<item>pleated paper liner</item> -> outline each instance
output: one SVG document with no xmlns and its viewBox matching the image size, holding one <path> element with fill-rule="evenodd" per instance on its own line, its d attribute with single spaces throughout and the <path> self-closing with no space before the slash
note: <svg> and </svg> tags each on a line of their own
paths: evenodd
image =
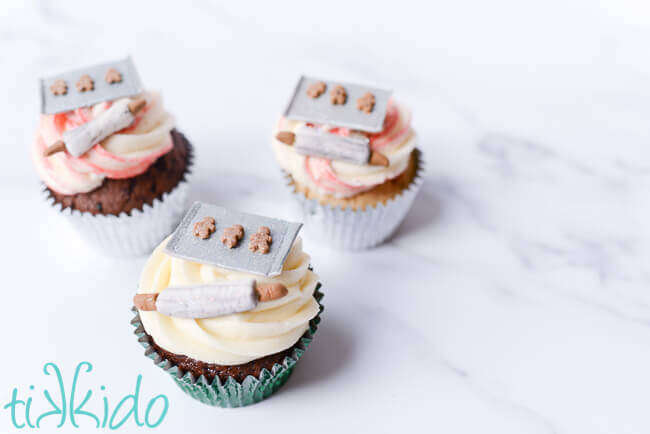
<svg viewBox="0 0 650 434">
<path fill-rule="evenodd" d="M 285 357 L 282 364 L 275 363 L 271 370 L 263 368 L 257 378 L 249 374 L 241 383 L 230 376 L 223 382 L 217 374 L 211 382 L 202 375 L 197 378 L 189 372 L 184 371 L 171 361 L 161 356 L 150 344 L 136 308 L 132 309 L 136 314 L 131 323 L 136 328 L 134 334 L 138 337 L 138 341 L 145 349 L 145 355 L 154 361 L 156 365 L 170 374 L 175 382 L 182 390 L 193 398 L 205 404 L 227 408 L 232 407 L 240 407 L 256 403 L 268 397 L 280 388 L 288 379 L 298 361 L 302 356 L 311 342 L 318 328 L 323 307 L 320 302 L 324 295 L 320 291 L 321 285 L 319 281 L 313 295 L 319 303 L 320 311 L 318 315 L 310 321 L 309 328 L 300 339 L 290 356 Z"/>
<path fill-rule="evenodd" d="M 423 184 L 423 177 L 425 166 L 421 151 L 417 147 L 414 151 L 417 166 L 415 177 L 405 189 L 384 203 L 380 202 L 373 206 L 366 206 L 364 210 L 319 203 L 318 199 L 308 199 L 304 193 L 295 191 L 291 175 L 285 172 L 288 187 L 291 194 L 300 206 L 302 220 L 305 224 L 305 229 L 311 236 L 332 247 L 350 250 L 359 250 L 366 249 L 379 245 L 392 235 L 406 216 Z"/>
<path fill-rule="evenodd" d="M 142 209 L 135 209 L 115 215 L 97 215 L 67 208 L 56 202 L 47 187 L 43 185 L 42 193 L 46 201 L 67 218 L 83 239 L 106 255 L 116 257 L 132 257 L 145 255 L 149 253 L 167 236 L 175 229 L 188 207 L 189 182 L 194 158 L 192 144 L 187 140 L 188 150 L 187 167 L 179 183 L 170 191 L 155 199 L 151 205 L 145 204 Z"/>
</svg>

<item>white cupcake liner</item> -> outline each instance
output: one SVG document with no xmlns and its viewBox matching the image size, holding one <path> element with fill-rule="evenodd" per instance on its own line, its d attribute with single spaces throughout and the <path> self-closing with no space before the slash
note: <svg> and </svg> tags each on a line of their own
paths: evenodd
<svg viewBox="0 0 650 434">
<path fill-rule="evenodd" d="M 397 195 L 384 203 L 379 203 L 374 206 L 368 206 L 363 210 L 321 204 L 317 199 L 308 199 L 304 193 L 296 191 L 290 174 L 285 173 L 291 194 L 298 203 L 302 214 L 302 220 L 305 224 L 305 231 L 311 236 L 333 247 L 349 250 L 356 250 L 367 249 L 378 245 L 391 236 L 403 221 L 423 183 L 424 161 L 419 150 L 415 149 L 417 160 L 416 174 L 410 185 Z"/>
<path fill-rule="evenodd" d="M 163 194 L 161 198 L 155 199 L 152 205 L 145 204 L 142 210 L 137 209 L 131 210 L 129 214 L 124 212 L 117 216 L 113 215 L 93 215 L 89 213 L 62 207 L 50 194 L 46 187 L 43 191 L 45 198 L 53 207 L 67 218 L 83 239 L 109 256 L 124 257 L 142 256 L 149 253 L 167 236 L 173 231 L 180 221 L 187 208 L 189 186 L 187 181 L 181 181 L 171 192 Z"/>
<path fill-rule="evenodd" d="M 51 194 L 47 186 L 43 185 L 43 195 L 45 200 L 57 211 L 66 217 L 82 238 L 106 255 L 116 257 L 130 257 L 141 256 L 151 253 L 156 246 L 175 229 L 188 208 L 189 179 L 193 162 L 193 150 L 192 145 L 188 143 L 189 148 L 185 173 L 179 183 L 170 191 L 155 199 L 151 205 L 145 204 L 142 209 L 135 209 L 115 215 L 93 214 L 63 207 Z"/>
</svg>

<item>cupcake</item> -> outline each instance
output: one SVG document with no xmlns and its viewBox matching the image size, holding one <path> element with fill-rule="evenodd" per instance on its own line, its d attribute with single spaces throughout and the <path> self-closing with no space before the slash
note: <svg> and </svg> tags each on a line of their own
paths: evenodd
<svg viewBox="0 0 650 434">
<path fill-rule="evenodd" d="M 394 232 L 406 215 L 422 183 L 421 172 L 423 168 L 421 153 L 416 147 L 418 138 L 411 126 L 411 113 L 393 99 L 389 91 L 358 85 L 301 77 L 288 107 L 273 132 L 273 150 L 278 162 L 285 173 L 291 193 L 299 203 L 307 229 L 320 239 L 335 247 L 350 249 L 362 249 L 372 247 L 384 241 Z"/>
<path fill-rule="evenodd" d="M 286 381 L 316 332 L 321 306 L 318 276 L 310 269 L 310 256 L 303 251 L 301 239 L 296 237 L 301 225 L 274 219 L 231 211 L 215 206 L 197 202 L 190 209 L 174 233 L 157 247 L 145 265 L 134 301 L 136 315 L 132 322 L 139 342 L 146 348 L 145 354 L 168 373 L 182 390 L 192 397 L 206 404 L 223 407 L 238 407 L 255 403 L 271 395 Z"/>
<path fill-rule="evenodd" d="M 33 162 L 44 185 L 43 193 L 46 200 L 69 219 L 82 236 L 108 254 L 134 256 L 149 253 L 178 223 L 187 204 L 187 178 L 191 164 L 192 148 L 185 136 L 176 129 L 174 118 L 165 109 L 161 95 L 157 92 L 143 90 L 131 59 L 127 59 L 60 74 L 41 80 L 42 113 L 32 148 Z"/>
</svg>

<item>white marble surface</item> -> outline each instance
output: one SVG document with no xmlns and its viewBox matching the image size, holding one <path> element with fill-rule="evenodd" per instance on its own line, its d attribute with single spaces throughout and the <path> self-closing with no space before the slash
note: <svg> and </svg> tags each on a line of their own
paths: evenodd
<svg viewBox="0 0 650 434">
<path fill-rule="evenodd" d="M 0 116 L 3 134 L 0 167 L 3 297 L 0 403 L 7 403 L 12 388 L 48 383 L 41 371 L 44 362 L 57 361 L 70 379 L 75 363 L 86 359 L 96 365 L 88 386 L 106 385 L 112 397 L 130 392 L 138 373 L 143 373 L 143 395 L 166 393 L 170 400 L 169 416 L 155 432 L 264 432 L 647 433 L 650 429 L 650 210 L 646 198 L 650 183 L 650 113 L 649 5 L 631 0 L 522 2 L 498 0 L 487 2 L 367 2 L 218 4 L 205 1 L 139 2 L 3 2 L 0 8 Z M 339 253 L 304 240 L 324 284 L 326 310 L 319 334 L 287 385 L 269 401 L 239 410 L 214 409 L 190 400 L 144 356 L 131 331 L 129 306 L 144 259 L 115 261 L 98 255 L 78 240 L 73 231 L 39 201 L 38 184 L 27 152 L 38 115 L 36 78 L 42 74 L 120 56 L 131 52 L 148 87 L 163 89 L 168 106 L 198 149 L 194 197 L 249 211 L 291 217 L 268 143 L 269 131 L 299 72 L 386 84 L 412 108 L 429 168 L 421 196 L 393 240 L 377 249 L 361 253 Z M 12 432 L 6 411 L 0 411 L 0 432 Z M 140 431 L 127 424 L 121 432 Z"/>
</svg>

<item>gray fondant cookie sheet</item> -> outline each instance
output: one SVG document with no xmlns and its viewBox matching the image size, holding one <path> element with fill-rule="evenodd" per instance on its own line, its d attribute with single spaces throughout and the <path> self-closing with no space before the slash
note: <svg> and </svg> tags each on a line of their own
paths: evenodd
<svg viewBox="0 0 650 434">
<path fill-rule="evenodd" d="M 69 71 L 40 79 L 41 107 L 41 114 L 52 114 L 64 112 L 123 97 L 131 96 L 141 93 L 143 89 L 139 76 L 131 58 L 127 57 L 126 59 L 118 60 Z M 95 89 L 82 92 L 77 90 L 76 83 L 84 73 L 89 75 L 93 81 Z M 63 95 L 54 95 L 49 88 L 57 80 L 64 80 L 67 85 L 67 93 Z M 122 82 L 112 83 L 106 83 L 105 78 L 106 73 L 111 67 L 121 74 Z"/>
<path fill-rule="evenodd" d="M 164 250 L 169 255 L 191 261 L 264 276 L 276 276 L 282 272 L 283 264 L 300 229 L 302 224 L 283 220 L 235 211 L 231 211 L 221 207 L 200 202 L 195 202 L 184 217 L 167 244 Z M 255 253 L 248 249 L 250 237 L 257 232 L 260 226 L 266 226 L 270 228 L 272 240 L 269 252 L 265 254 Z M 241 224 L 244 228 L 244 236 L 235 247 L 231 249 L 225 246 L 220 240 L 224 229 L 235 224 Z M 214 217 L 216 230 L 208 239 L 202 239 L 193 235 L 193 225 L 205 217 Z"/>
<path fill-rule="evenodd" d="M 383 125 L 386 114 L 388 102 L 391 96 L 392 91 L 356 84 L 317 79 L 313 77 L 301 76 L 296 86 L 290 101 L 285 111 L 284 116 L 289 119 L 348 128 L 372 133 L 379 132 L 383 129 Z M 357 108 L 357 99 L 367 92 L 371 92 L 375 98 L 375 105 L 373 111 L 369 113 L 361 111 Z M 347 103 L 340 105 L 330 103 L 330 92 L 336 85 L 341 85 L 345 88 L 347 95 Z M 320 81 L 325 82 L 327 87 L 324 93 L 315 99 L 306 94 L 309 86 Z"/>
</svg>

